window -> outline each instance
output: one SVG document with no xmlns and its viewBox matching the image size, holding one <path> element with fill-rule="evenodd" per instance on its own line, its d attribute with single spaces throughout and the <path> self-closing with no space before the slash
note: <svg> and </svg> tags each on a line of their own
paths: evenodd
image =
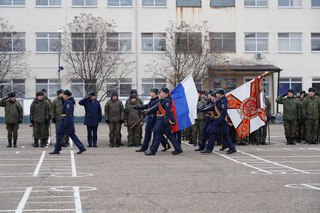
<svg viewBox="0 0 320 213">
<path fill-rule="evenodd" d="M 268 33 L 245 33 L 245 51 L 248 52 L 267 52 L 268 50 Z"/>
<path fill-rule="evenodd" d="M 61 88 L 59 88 L 58 79 L 36 79 L 36 92 L 43 90 L 41 89 L 45 89 L 47 90 L 47 94 L 48 98 L 55 98 L 56 96 L 56 91 Z"/>
<path fill-rule="evenodd" d="M 288 89 L 292 88 L 296 95 L 302 90 L 302 78 L 292 78 L 288 77 L 290 78 L 280 78 L 279 93 L 279 95 L 286 94 Z"/>
<path fill-rule="evenodd" d="M 160 91 L 161 88 L 166 86 L 166 79 L 159 78 L 153 79 L 155 78 L 142 78 L 142 96 L 149 96 L 150 92 L 150 91 L 152 88 L 156 88 Z"/>
<path fill-rule="evenodd" d="M 311 33 L 311 51 L 320 51 L 320 33 Z"/>
<path fill-rule="evenodd" d="M 234 7 L 235 5 L 235 0 L 211 0 L 210 6 L 213 7 Z"/>
<path fill-rule="evenodd" d="M 265 96 L 270 97 L 271 92 L 270 89 L 271 91 L 270 83 L 271 85 L 270 81 L 271 83 L 271 78 L 266 77 L 266 78 L 263 79 L 263 87 L 265 94 Z M 244 79 L 244 83 L 248 82 L 255 78 L 256 77 L 245 77 Z"/>
<path fill-rule="evenodd" d="M 84 97 L 86 93 L 85 92 L 85 86 L 84 82 L 80 79 L 72 79 L 71 82 L 71 90 L 74 98 L 82 98 Z"/>
<path fill-rule="evenodd" d="M 320 7 L 320 0 L 312 0 L 311 2 L 311 6 L 314 7 Z"/>
<path fill-rule="evenodd" d="M 50 7 L 61 6 L 61 0 L 36 0 L 36 6 Z"/>
<path fill-rule="evenodd" d="M 0 83 L 0 89 L 2 96 L 3 97 L 10 92 L 16 92 L 16 97 L 19 98 L 24 98 L 25 96 L 25 80 L 23 79 L 14 79 L 12 80 L 4 80 L 1 82 Z"/>
<path fill-rule="evenodd" d="M 115 90 L 116 91 L 118 92 L 119 96 L 124 97 L 129 96 L 132 89 L 132 79 L 130 78 L 125 78 L 121 79 L 108 79 L 107 82 L 107 93 L 109 97 L 110 95 L 110 93 Z"/>
<path fill-rule="evenodd" d="M 162 7 L 167 6 L 167 0 L 142 0 L 142 6 L 149 7 Z"/>
<path fill-rule="evenodd" d="M 96 49 L 96 40 L 97 34 L 95 33 L 73 33 L 71 34 L 72 40 L 72 51 L 79 52 L 87 51 L 90 52 L 94 52 Z"/>
<path fill-rule="evenodd" d="M 25 0 L 0 0 L 0 6 L 25 6 Z"/>
<path fill-rule="evenodd" d="M 164 33 L 142 33 L 142 51 L 166 51 L 166 34 Z"/>
<path fill-rule="evenodd" d="M 59 33 L 36 33 L 36 51 L 39 52 L 57 52 L 59 47 Z"/>
<path fill-rule="evenodd" d="M 130 52 L 132 49 L 132 42 L 131 33 L 108 33 L 108 37 L 107 44 L 109 48 L 111 51 Z"/>
<path fill-rule="evenodd" d="M 221 52 L 230 52 L 235 53 L 236 51 L 236 44 L 235 33 L 211 33 L 209 34 L 210 38 L 210 48 L 211 52 L 216 52 L 214 51 Z"/>
<path fill-rule="evenodd" d="M 132 0 L 108 0 L 108 6 L 121 7 L 132 6 Z"/>
<path fill-rule="evenodd" d="M 302 48 L 302 34 L 300 33 L 278 33 L 278 51 L 281 52 L 301 52 Z"/>
<path fill-rule="evenodd" d="M 25 50 L 25 33 L 17 32 L 19 33 L 13 32 L 15 33 L 7 32 L 0 32 L 0 52 L 24 52 Z"/>
<path fill-rule="evenodd" d="M 278 0 L 278 6 L 281 7 L 302 7 L 302 5 L 301 0 Z"/>
<path fill-rule="evenodd" d="M 177 0 L 176 5 L 177 3 L 177 7 L 201 7 L 201 0 Z"/>
<path fill-rule="evenodd" d="M 244 6 L 247 7 L 267 7 L 268 5 L 268 0 L 244 0 Z"/>
<path fill-rule="evenodd" d="M 313 78 L 312 81 L 312 87 L 313 87 L 317 90 L 315 91 L 320 91 L 320 78 Z"/>
<path fill-rule="evenodd" d="M 176 43 L 177 47 L 176 47 L 178 51 L 189 52 L 201 52 L 202 50 L 202 37 L 201 33 L 176 33 Z"/>
<path fill-rule="evenodd" d="M 97 0 L 72 0 L 72 6 L 76 6 L 83 7 L 83 6 L 88 7 L 92 7 L 97 6 Z"/>
</svg>

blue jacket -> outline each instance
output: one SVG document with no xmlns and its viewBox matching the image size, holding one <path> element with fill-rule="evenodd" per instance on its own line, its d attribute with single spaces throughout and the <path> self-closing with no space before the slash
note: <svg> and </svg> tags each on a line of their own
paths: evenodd
<svg viewBox="0 0 320 213">
<path fill-rule="evenodd" d="M 85 110 L 85 114 L 84 125 L 91 126 L 98 126 L 102 119 L 102 112 L 100 102 L 96 100 L 94 101 L 93 101 L 88 98 L 85 98 L 79 101 L 79 105 L 80 105 L 84 106 Z"/>
<path fill-rule="evenodd" d="M 213 134 L 218 134 L 225 133 L 229 134 L 229 126 L 225 119 L 227 115 L 227 104 L 228 102 L 226 97 L 224 95 L 220 100 L 216 101 L 215 106 L 213 106 L 207 111 L 211 111 L 217 115 L 219 114 L 219 116 L 214 116 L 216 117 L 211 116 L 208 125 L 206 129 L 206 133 Z"/>
<path fill-rule="evenodd" d="M 73 133 L 75 132 L 74 121 L 73 112 L 74 114 L 74 102 L 70 97 L 68 100 L 64 101 L 62 108 L 61 115 L 61 119 L 58 125 L 57 132 L 58 133 L 65 133 L 63 134 Z"/>
<path fill-rule="evenodd" d="M 158 102 L 158 104 L 153 109 L 148 112 L 148 115 L 155 113 L 156 113 L 156 121 L 153 130 L 154 132 L 158 132 L 165 133 L 171 131 L 171 126 L 173 119 L 173 115 L 171 110 L 172 104 L 171 96 L 166 97 L 168 98 L 162 99 Z"/>
<path fill-rule="evenodd" d="M 145 131 L 152 131 L 154 127 L 156 120 L 156 113 L 154 113 L 147 116 L 146 121 Z M 152 108 L 154 106 L 159 103 L 159 98 L 157 97 L 153 98 L 151 98 L 148 104 L 142 105 L 143 106 L 138 106 L 137 109 L 139 109 L 143 110 Z"/>
</svg>

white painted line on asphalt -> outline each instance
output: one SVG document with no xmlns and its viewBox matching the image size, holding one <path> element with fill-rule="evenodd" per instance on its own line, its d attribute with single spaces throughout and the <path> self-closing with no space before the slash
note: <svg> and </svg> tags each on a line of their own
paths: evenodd
<svg viewBox="0 0 320 213">
<path fill-rule="evenodd" d="M 22 211 L 27 212 L 62 212 L 71 211 L 75 211 L 75 209 L 26 209 Z"/>
<path fill-rule="evenodd" d="M 318 187 L 313 186 L 308 184 L 301 184 L 304 186 L 308 187 L 312 189 L 320 190 L 320 188 Z"/>
<path fill-rule="evenodd" d="M 15 212 L 18 213 L 22 213 L 26 204 L 27 201 L 32 190 L 32 187 L 28 187 L 25 192 Z"/>
<path fill-rule="evenodd" d="M 29 203 L 32 204 L 30 203 L 37 204 L 68 204 L 72 203 L 73 205 L 74 201 L 69 202 L 65 201 L 58 201 L 44 202 L 30 202 L 29 200 L 28 205 Z M 47 198 L 46 196 L 45 198 Z"/>
<path fill-rule="evenodd" d="M 81 202 L 80 193 L 79 186 L 74 186 L 76 187 L 73 187 L 74 194 L 75 204 L 76 213 L 82 213 L 82 209 Z"/>
<path fill-rule="evenodd" d="M 285 168 L 296 171 L 306 174 L 309 174 L 309 172 L 303 170 L 297 169 L 292 167 L 277 163 L 273 162 L 257 156 L 251 154 L 238 150 L 238 152 L 243 154 L 246 155 L 250 156 L 259 160 L 267 162 L 271 164 L 277 165 L 277 166 Z"/>
<path fill-rule="evenodd" d="M 241 162 L 229 157 L 219 153 L 215 151 L 212 151 L 222 157 L 226 158 L 226 159 L 230 160 L 239 164 L 241 164 L 248 167 L 253 168 L 260 171 L 268 174 L 273 174 L 270 172 L 257 167 L 251 165 L 246 163 Z"/>
<path fill-rule="evenodd" d="M 38 176 L 39 172 L 45 156 L 46 152 L 47 151 L 43 151 L 37 166 L 34 172 L 33 177 L 34 177 Z"/>
<path fill-rule="evenodd" d="M 74 151 L 70 151 L 71 160 L 72 172 L 72 176 L 75 177 L 77 176 L 76 167 L 74 155 Z"/>
<path fill-rule="evenodd" d="M 73 141 L 69 136 L 69 140 L 70 148 L 73 148 Z"/>
<path fill-rule="evenodd" d="M 20 152 L 21 151 L 17 151 L 16 154 L 19 154 Z"/>
</svg>

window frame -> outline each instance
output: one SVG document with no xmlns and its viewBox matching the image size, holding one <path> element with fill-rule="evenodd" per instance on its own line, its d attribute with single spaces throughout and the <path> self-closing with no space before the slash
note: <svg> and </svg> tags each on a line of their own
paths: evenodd
<svg viewBox="0 0 320 213">
<path fill-rule="evenodd" d="M 265 32 L 245 32 L 244 35 L 245 35 L 244 38 L 244 52 L 247 53 L 258 53 L 256 52 L 263 53 L 268 53 L 269 51 L 269 33 Z M 254 33 L 255 35 L 255 49 L 254 51 L 248 50 L 246 50 L 246 36 L 247 34 L 251 34 Z M 267 39 L 267 50 L 258 50 L 258 40 L 264 40 Z M 267 34 L 267 37 L 264 37 L 258 38 L 258 34 Z M 252 38 L 251 40 L 253 40 Z"/>
<path fill-rule="evenodd" d="M 73 97 L 76 99 L 82 99 L 84 98 L 86 93 L 85 84 L 81 79 L 71 79 L 70 84 L 70 88 L 72 93 L 73 93 Z M 78 97 L 74 96 L 74 94 L 75 94 L 73 89 L 71 88 L 74 86 L 82 86 L 82 97 Z"/>
<path fill-rule="evenodd" d="M 166 33 L 160 33 L 156 32 L 158 33 L 141 33 L 141 51 L 144 53 L 161 53 L 166 52 L 166 37 Z M 151 51 L 147 50 L 144 50 L 143 47 L 144 42 L 143 44 L 143 42 L 145 38 L 143 38 L 143 34 L 152 34 L 152 49 Z M 165 42 L 164 46 L 165 48 L 164 50 L 155 50 L 155 40 L 164 40 Z M 161 34 L 165 37 L 155 37 L 155 34 Z"/>
<path fill-rule="evenodd" d="M 203 48 L 202 32 L 175 32 L 175 39 L 177 39 L 179 38 L 178 35 L 180 35 L 180 38 L 188 40 L 187 41 L 187 50 L 181 49 L 180 50 L 178 46 L 174 47 L 180 52 L 195 53 L 200 52 L 196 50 L 190 50 L 190 46 L 192 46 L 193 45 L 190 39 L 193 39 L 197 37 L 192 38 L 193 34 L 194 35 L 200 34 L 200 47 L 199 45 L 201 52 Z M 197 43 L 196 45 L 198 45 Z M 184 36 L 185 35 L 187 36 Z"/>
<path fill-rule="evenodd" d="M 221 52 L 226 53 L 236 53 L 236 33 L 234 32 L 210 32 L 209 35 L 210 41 L 210 52 L 219 52 L 219 50 L 215 50 L 213 45 L 213 48 L 211 45 L 212 43 L 211 42 L 214 42 L 214 40 L 218 40 L 219 39 L 214 39 L 214 34 L 220 34 L 222 37 L 220 38 L 222 42 L 221 43 L 222 45 Z M 225 35 L 226 37 L 226 34 L 230 34 L 234 35 L 233 42 L 234 40 L 234 51 L 225 51 L 223 47 L 224 47 L 224 42 L 226 39 L 230 40 L 232 40 L 228 38 L 224 38 Z"/>
<path fill-rule="evenodd" d="M 176 7 L 182 7 L 197 8 L 202 8 L 202 0 L 199 0 L 200 4 L 201 5 L 191 5 L 187 6 L 185 5 L 178 5 L 178 4 L 183 2 L 180 2 L 184 0 L 176 0 Z"/>
<path fill-rule="evenodd" d="M 58 84 L 58 79 L 52 78 L 45 79 L 41 78 L 37 79 L 35 79 L 36 83 L 35 84 L 35 91 L 37 92 L 37 84 L 39 84 L 38 86 L 44 84 L 42 85 L 46 84 L 46 86 L 41 87 L 41 89 L 45 88 L 47 91 L 47 96 L 49 99 L 53 99 L 56 98 L 56 94 L 57 88 L 53 91 L 51 91 L 51 87 L 49 86 L 57 86 Z M 46 81 L 46 83 L 44 82 L 39 82 L 37 83 L 37 81 Z M 52 97 L 50 96 L 53 95 Z"/>
<path fill-rule="evenodd" d="M 314 4 L 312 4 L 314 0 L 311 0 L 311 8 L 316 9 L 320 9 L 320 0 L 317 1 L 319 1 L 319 5 L 315 6 L 312 5 Z"/>
<path fill-rule="evenodd" d="M 219 0 L 221 3 L 221 5 L 217 6 L 218 5 L 213 5 L 214 3 L 213 2 L 218 0 L 210 0 L 210 7 L 217 8 L 224 7 L 222 8 L 227 7 L 235 7 L 235 0 L 231 0 L 233 1 L 233 5 L 232 6 L 228 5 L 222 5 L 222 4 L 227 2 L 224 1 L 231 1 L 229 0 Z"/>
<path fill-rule="evenodd" d="M 0 53 L 4 52 L 9 53 L 22 53 L 26 52 L 26 32 L 1 32 L 0 34 L 3 33 L 9 35 L 10 33 L 10 36 L 5 36 L 1 38 L 6 39 L 10 39 L 11 46 L 10 44 L 11 51 L 0 51 Z M 15 42 L 18 42 L 19 40 L 23 41 L 23 50 L 14 50 L 18 47 L 15 47 Z"/>
<path fill-rule="evenodd" d="M 247 5 L 245 4 L 246 0 L 244 0 L 244 7 L 247 8 L 268 8 L 269 6 L 269 0 L 253 0 L 255 3 L 255 5 Z M 267 5 L 265 6 L 260 6 L 258 5 L 258 1 L 266 1 Z"/>
<path fill-rule="evenodd" d="M 109 38 L 112 38 L 114 40 L 116 37 L 110 37 L 110 34 L 117 34 L 117 46 L 117 50 L 112 50 L 110 49 L 111 52 L 116 52 L 127 53 L 131 53 L 133 52 L 132 37 L 132 33 L 130 32 L 111 32 L 113 33 L 108 33 L 107 36 L 107 47 L 109 48 L 110 43 L 109 42 Z M 130 34 L 130 46 L 130 50 L 122 51 L 121 48 L 121 40 L 127 40 L 129 37 L 122 37 L 120 36 L 125 34 Z"/>
<path fill-rule="evenodd" d="M 72 0 L 71 5 L 71 7 L 76 8 L 97 8 L 98 6 L 98 0 L 94 0 L 96 1 L 96 4 L 94 5 L 88 5 L 85 3 L 89 0 L 83 0 L 84 4 L 82 5 L 74 5 L 73 2 L 75 0 Z"/>
<path fill-rule="evenodd" d="M 62 1 L 60 0 L 60 4 L 58 5 L 52 5 L 50 4 L 50 0 L 46 0 L 48 1 L 48 4 L 44 5 L 37 5 L 37 0 L 36 0 L 35 5 L 35 7 L 40 8 L 61 8 L 62 6 Z"/>
<path fill-rule="evenodd" d="M 59 52 L 59 46 L 56 51 L 51 51 L 50 46 L 51 43 L 49 42 L 52 40 L 57 40 L 58 45 L 59 45 L 59 33 L 51 32 L 36 32 L 36 53 L 45 53 L 43 54 L 47 53 L 48 54 L 53 53 L 55 54 Z M 47 39 L 48 51 L 38 51 L 37 48 L 37 41 L 40 40 L 45 40 L 45 38 Z M 46 33 L 47 35 L 47 37 L 38 37 L 37 33 L 44 33 L 42 34 Z M 57 38 L 50 38 L 50 34 L 57 34 L 58 36 Z"/>
<path fill-rule="evenodd" d="M 303 8 L 303 3 L 302 5 L 303 0 L 298 0 L 300 1 L 300 5 L 299 6 L 295 6 L 289 5 L 291 4 L 291 0 L 287 0 L 289 4 L 288 5 L 289 6 L 281 6 L 279 5 L 279 1 L 280 1 L 282 0 L 278 0 L 278 5 L 277 3 L 278 8 L 289 9 L 299 9 Z"/>
<path fill-rule="evenodd" d="M 73 53 L 80 53 L 87 52 L 94 53 L 96 49 L 92 51 L 86 49 L 86 41 L 89 42 L 86 40 L 92 40 L 97 41 L 97 33 L 91 32 L 72 32 L 71 35 L 71 49 Z M 81 43 L 83 49 L 81 50 L 74 50 L 73 44 L 74 40 L 80 40 L 82 41 L 82 45 Z M 73 38 L 72 36 L 76 34 L 82 35 L 81 39 L 80 37 L 77 37 Z M 93 38 L 88 35 L 95 35 L 94 38 Z"/>
<path fill-rule="evenodd" d="M 320 43 L 320 32 L 318 33 L 311 33 L 311 40 L 310 38 L 311 44 L 311 52 L 314 53 L 319 53 L 320 51 L 320 48 L 319 49 L 319 50 L 312 50 L 313 45 L 312 47 L 312 41 L 315 40 L 319 40 L 319 45 Z M 312 38 L 312 34 L 318 34 L 319 36 L 315 39 L 316 38 Z M 320 44 L 319 46 L 320 47 Z"/>
<path fill-rule="evenodd" d="M 151 86 L 151 88 L 156 88 L 160 90 L 163 87 L 159 88 L 156 85 L 164 84 L 162 85 L 167 86 L 167 84 L 168 84 L 166 79 L 164 78 L 142 78 L 141 81 L 141 96 L 145 97 L 149 96 L 150 92 L 151 91 L 144 91 L 144 86 L 147 85 Z M 163 82 L 160 82 L 161 81 L 163 80 Z M 150 82 L 145 82 L 148 81 Z M 159 81 L 159 82 L 155 82 L 158 81 Z"/>
<path fill-rule="evenodd" d="M 20 5 L 15 5 L 12 3 L 16 0 L 10 0 L 11 2 L 11 4 L 9 5 L 4 5 L 0 4 L 0 7 L 25 7 L 26 5 L 26 0 L 23 0 L 24 2 L 23 6 L 22 4 Z"/>
<path fill-rule="evenodd" d="M 163 5 L 157 6 L 156 3 L 157 0 L 152 0 L 153 2 L 153 6 L 143 5 L 143 0 L 142 0 L 142 4 L 141 2 L 143 8 L 167 8 L 168 4 L 168 0 L 163 0 L 165 1 L 165 5 Z"/>
<path fill-rule="evenodd" d="M 282 33 L 278 33 L 278 49 L 278 53 L 302 53 L 302 33 L 298 32 L 290 32 L 292 33 L 284 32 L 280 32 Z M 280 40 L 285 40 L 284 38 L 280 38 L 279 35 L 280 34 L 288 34 L 289 50 L 284 51 L 280 51 L 279 49 L 280 45 L 279 46 L 280 41 L 279 43 Z M 300 42 L 301 50 L 299 51 L 294 51 L 290 50 L 292 49 L 291 45 L 292 39 L 297 40 L 299 40 L 295 38 L 291 38 L 292 35 L 290 34 L 300 34 L 300 40 L 299 38 Z"/>
<path fill-rule="evenodd" d="M 107 0 L 107 7 L 114 8 L 132 8 L 133 6 L 133 0 L 131 0 L 131 5 L 127 6 L 125 6 L 121 5 L 121 1 L 123 0 L 117 0 L 119 1 L 119 5 L 115 6 L 109 5 L 109 0 Z"/>
<path fill-rule="evenodd" d="M 106 85 L 107 97 L 110 97 L 110 92 L 116 90 L 119 98 L 125 98 L 129 96 L 130 94 L 130 92 L 133 88 L 133 82 L 132 78 L 121 78 L 123 79 L 115 78 L 111 78 L 107 79 Z M 122 94 L 121 91 L 121 85 L 131 85 L 131 88 L 128 94 Z M 117 88 L 113 89 L 109 89 L 109 86 L 107 85 L 113 85 Z"/>
<path fill-rule="evenodd" d="M 9 92 L 15 92 L 17 93 L 17 97 L 18 99 L 25 98 L 26 96 L 26 84 L 25 79 L 12 79 L 8 80 L 4 79 L 3 82 L 0 82 L 0 86 L 1 86 L 5 85 L 10 87 L 11 88 Z M 19 94 L 15 88 L 14 90 L 14 86 L 16 85 L 20 85 L 24 87 L 23 93 Z M 23 83 L 21 82 L 18 81 L 23 81 Z M 5 95 L 4 93 L 3 95 Z"/>
</svg>

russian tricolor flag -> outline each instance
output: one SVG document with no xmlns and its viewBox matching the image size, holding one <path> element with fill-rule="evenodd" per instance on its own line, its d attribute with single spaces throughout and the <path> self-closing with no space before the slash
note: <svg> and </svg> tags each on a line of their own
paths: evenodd
<svg viewBox="0 0 320 213">
<path fill-rule="evenodd" d="M 190 75 L 187 77 L 171 91 L 172 103 L 172 110 L 175 120 L 176 124 L 172 126 L 172 131 L 174 132 L 185 129 L 189 127 L 195 123 L 195 120 L 197 116 L 197 110 L 198 94 L 192 75 Z"/>
</svg>

